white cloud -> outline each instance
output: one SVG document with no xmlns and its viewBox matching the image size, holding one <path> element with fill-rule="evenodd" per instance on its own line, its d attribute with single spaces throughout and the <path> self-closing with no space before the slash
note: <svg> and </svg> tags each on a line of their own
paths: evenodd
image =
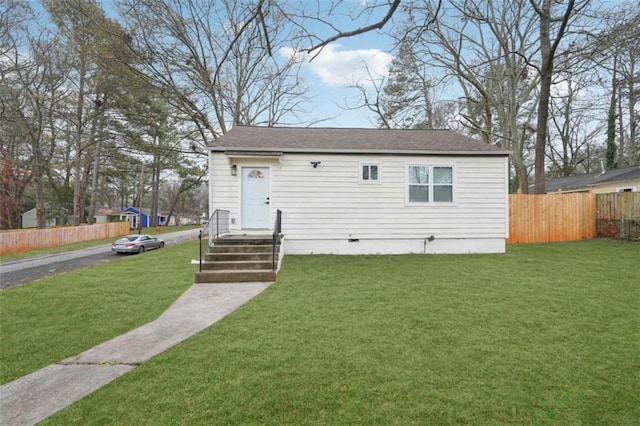
<svg viewBox="0 0 640 426">
<path fill-rule="evenodd" d="M 393 56 L 378 49 L 339 50 L 340 44 L 327 45 L 322 51 L 315 56 L 316 52 L 310 55 L 306 53 L 298 52 L 290 48 L 280 48 L 280 54 L 288 58 L 295 57 L 306 62 L 305 66 L 314 74 L 320 78 L 323 84 L 332 87 L 342 87 L 356 84 L 370 86 L 373 80 L 378 80 L 387 75 Z"/>
<path fill-rule="evenodd" d="M 585 98 L 586 94 L 584 90 L 580 86 L 577 82 L 569 80 L 557 80 L 552 83 L 551 89 L 551 93 L 552 97 L 557 98 L 564 98 L 569 96 L 570 92 L 574 98 L 580 99 L 581 98 Z"/>
</svg>

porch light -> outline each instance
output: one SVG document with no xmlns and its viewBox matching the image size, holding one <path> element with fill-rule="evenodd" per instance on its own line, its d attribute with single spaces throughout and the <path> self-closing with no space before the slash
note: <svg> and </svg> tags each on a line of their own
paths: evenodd
<svg viewBox="0 0 640 426">
<path fill-rule="evenodd" d="M 235 165 L 232 165 L 230 169 L 231 171 L 231 176 L 237 176 L 237 165 L 233 164 Z"/>
</svg>

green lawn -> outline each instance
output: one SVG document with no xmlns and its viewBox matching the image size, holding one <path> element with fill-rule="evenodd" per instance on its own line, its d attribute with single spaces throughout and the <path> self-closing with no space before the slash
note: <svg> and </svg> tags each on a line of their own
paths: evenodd
<svg viewBox="0 0 640 426">
<path fill-rule="evenodd" d="M 27 285 L 6 289 L 0 293 L 0 383 L 5 383 L 50 364 L 76 354 L 155 319 L 193 283 L 197 265 L 191 265 L 190 260 L 198 257 L 198 241 L 189 243 L 169 245 L 163 249 L 150 251 L 140 255 L 130 255 L 111 263 L 98 265 L 49 277 Z"/>
<path fill-rule="evenodd" d="M 108 424 L 432 424 L 455 423 L 494 424 L 636 424 L 640 414 L 640 244 L 611 241 L 584 241 L 569 243 L 509 246 L 505 255 L 375 256 L 286 256 L 276 284 L 222 321 L 143 365 L 45 421 L 51 424 L 87 423 Z M 56 313 L 41 339 L 54 332 L 62 336 L 72 324 L 90 334 L 112 328 L 94 316 L 88 302 L 83 311 L 61 295 L 60 302 L 78 321 L 65 321 Z M 37 308 L 27 313 L 13 312 L 19 318 L 7 317 L 15 329 L 30 330 L 34 323 L 22 324 Z M 162 291 L 168 303 L 193 280 L 192 268 L 182 286 Z M 172 269 L 163 265 L 173 257 L 167 248 L 160 262 L 164 269 L 149 271 L 154 281 Z M 116 297 L 103 300 L 116 323 L 122 314 L 111 312 L 124 302 Z M 97 290 L 85 288 L 86 281 L 59 290 L 85 293 L 88 297 Z M 37 291 L 17 295 L 12 303 L 32 298 Z M 161 303 L 140 306 L 139 310 L 153 309 L 156 316 Z M 0 293 L 1 301 L 13 292 L 26 291 L 29 286 Z M 140 304 L 153 293 L 148 290 L 139 296 Z M 53 285 L 33 284 L 44 291 Z M 106 274 L 110 265 L 95 274 Z M 32 349 L 25 345 L 15 353 Z M 54 351 L 45 345 L 41 351 Z"/>
</svg>

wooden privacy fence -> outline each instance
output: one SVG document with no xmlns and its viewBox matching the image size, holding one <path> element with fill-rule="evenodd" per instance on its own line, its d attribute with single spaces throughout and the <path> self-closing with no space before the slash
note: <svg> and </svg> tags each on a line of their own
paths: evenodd
<svg viewBox="0 0 640 426">
<path fill-rule="evenodd" d="M 534 195 L 514 194 L 509 196 L 509 236 L 507 243 L 553 242 L 595 238 L 596 234 L 596 199 L 595 194 L 587 193 L 570 193 L 568 194 L 550 194 Z"/>
<path fill-rule="evenodd" d="M 115 222 L 113 223 L 108 223 L 70 227 L 20 230 L 0 232 L 0 254 L 4 254 L 58 246 L 80 242 L 109 238 L 125 235 L 130 232 L 129 222 Z"/>
<path fill-rule="evenodd" d="M 640 192 L 623 192 L 619 193 L 596 194 L 596 231 L 598 237 L 626 239 L 627 240 L 640 240 Z"/>
</svg>

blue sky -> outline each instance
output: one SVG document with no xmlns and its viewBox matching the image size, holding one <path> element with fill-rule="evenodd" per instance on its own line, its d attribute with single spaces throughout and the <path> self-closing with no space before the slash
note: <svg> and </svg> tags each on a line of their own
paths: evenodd
<svg viewBox="0 0 640 426">
<path fill-rule="evenodd" d="M 326 119 L 313 125 L 325 127 L 375 127 L 375 119 L 367 109 L 349 110 L 345 109 L 346 104 L 355 105 L 359 96 L 358 90 L 350 87 L 357 83 L 371 89 L 369 73 L 378 78 L 386 76 L 393 57 L 390 53 L 394 41 L 383 33 L 391 28 L 391 21 L 383 31 L 373 31 L 353 37 L 343 38 L 327 46 L 314 56 L 304 58 L 303 76 L 310 89 L 311 102 L 307 105 L 309 112 L 300 118 L 308 122 Z M 362 14 L 369 2 L 365 0 L 349 0 L 343 3 L 343 14 L 336 14 L 331 19 L 331 24 L 343 31 L 349 31 L 378 20 L 387 9 L 375 10 L 372 16 Z M 312 22 L 310 30 L 323 37 L 334 35 L 334 30 Z M 294 54 L 293 50 L 281 49 L 279 54 L 284 55 Z M 328 0 L 318 0 L 322 6 L 328 4 Z"/>
<path fill-rule="evenodd" d="M 374 117 L 367 109 L 347 110 L 343 107 L 348 103 L 355 106 L 359 91 L 349 87 L 356 83 L 370 88 L 367 67 L 374 76 L 385 77 L 393 57 L 388 53 L 394 45 L 391 38 L 378 31 L 372 31 L 361 35 L 341 39 L 327 46 L 319 52 L 314 52 L 314 59 L 306 58 L 302 69 L 302 77 L 310 89 L 308 95 L 312 99 L 304 105 L 306 112 L 288 123 L 303 126 L 316 121 L 315 126 L 332 127 L 375 127 Z M 340 5 L 340 10 L 336 10 L 329 20 L 334 29 L 313 20 L 306 22 L 307 29 L 321 37 L 327 37 L 335 34 L 335 28 L 344 31 L 349 31 L 376 21 L 387 11 L 387 6 L 370 8 L 376 1 L 368 0 L 345 0 Z M 327 8 L 333 3 L 329 0 L 317 0 L 317 2 L 305 0 L 283 0 L 287 6 L 302 9 L 309 15 L 314 15 L 320 9 Z M 114 2 L 110 0 L 97 0 L 107 14 L 114 16 Z M 291 48 L 283 48 L 277 54 L 281 57 L 296 54 Z M 36 11 L 43 12 L 39 1 L 30 0 Z M 392 21 L 386 26 L 391 27 Z"/>
<path fill-rule="evenodd" d="M 306 59 L 303 68 L 303 76 L 305 81 L 310 87 L 311 102 L 307 105 L 308 112 L 301 119 L 311 122 L 327 118 L 314 125 L 326 127 L 371 127 L 375 125 L 372 116 L 366 109 L 352 110 L 344 109 L 348 104 L 352 106 L 358 102 L 359 91 L 351 87 L 357 83 L 367 88 L 371 87 L 369 72 L 376 77 L 382 78 L 387 72 L 392 59 L 391 55 L 375 47 L 378 36 L 372 34 L 354 46 L 341 43 L 331 44 L 310 61 Z M 293 54 L 289 51 L 284 51 L 279 54 Z"/>
</svg>

